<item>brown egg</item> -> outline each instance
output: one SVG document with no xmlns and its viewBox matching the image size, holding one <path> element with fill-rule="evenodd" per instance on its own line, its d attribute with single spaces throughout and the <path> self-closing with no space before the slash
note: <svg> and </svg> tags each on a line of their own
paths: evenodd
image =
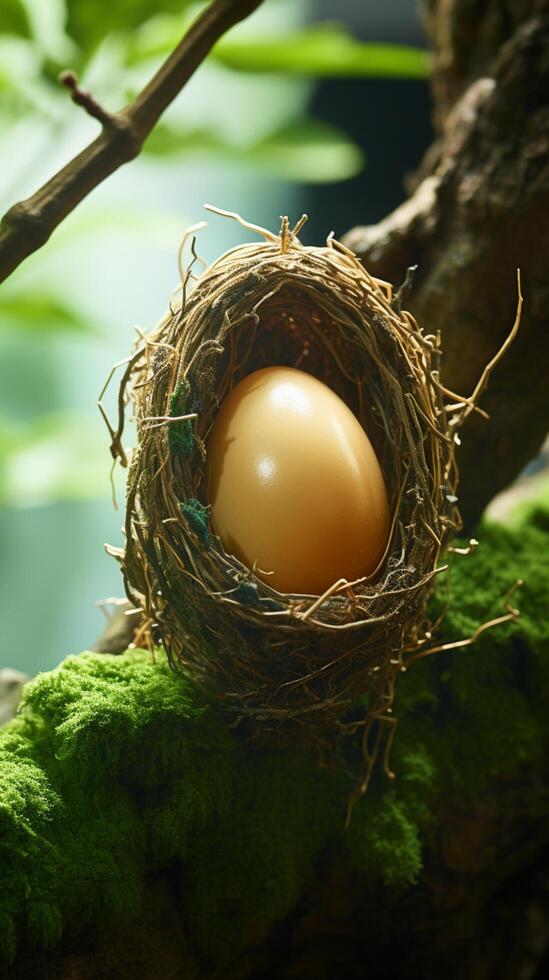
<svg viewBox="0 0 549 980">
<path fill-rule="evenodd" d="M 284 367 L 268 367 L 244 377 L 223 402 L 207 440 L 207 490 L 213 525 L 227 552 L 232 553 L 279 592 L 321 594 L 338 579 L 353 580 L 373 572 L 384 551 L 388 537 L 389 513 L 386 489 L 377 457 L 363 428 L 346 404 L 323 382 L 300 370 Z"/>
</svg>

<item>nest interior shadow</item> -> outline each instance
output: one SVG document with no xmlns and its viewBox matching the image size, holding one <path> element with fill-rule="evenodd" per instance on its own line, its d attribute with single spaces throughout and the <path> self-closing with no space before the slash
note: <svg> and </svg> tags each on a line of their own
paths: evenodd
<svg viewBox="0 0 549 980">
<path fill-rule="evenodd" d="M 410 314 L 402 310 L 389 285 L 370 277 L 352 253 L 332 240 L 320 248 L 304 247 L 288 230 L 261 243 L 240 246 L 219 259 L 193 283 L 190 269 L 163 321 L 140 344 L 123 378 L 121 402 L 129 382 L 139 437 L 131 461 L 127 492 L 126 543 L 121 560 L 128 598 L 145 613 L 150 639 L 163 644 L 173 666 L 187 670 L 254 737 L 295 738 L 296 732 L 325 746 L 362 726 L 367 760 L 374 757 L 379 736 L 371 733 L 390 722 L 395 680 L 408 661 L 430 642 L 434 627 L 427 616 L 427 602 L 444 548 L 461 524 L 456 502 L 457 475 L 453 419 L 439 375 L 440 338 L 424 335 Z M 271 364 L 293 366 L 317 376 L 345 400 L 367 431 L 382 467 L 391 503 L 391 533 L 385 554 L 374 574 L 351 583 L 340 579 L 322 596 L 280 594 L 225 549 L 211 527 L 205 489 L 205 441 L 222 400 L 243 376 Z M 359 720 L 349 713 L 359 697 L 366 708 Z"/>
</svg>

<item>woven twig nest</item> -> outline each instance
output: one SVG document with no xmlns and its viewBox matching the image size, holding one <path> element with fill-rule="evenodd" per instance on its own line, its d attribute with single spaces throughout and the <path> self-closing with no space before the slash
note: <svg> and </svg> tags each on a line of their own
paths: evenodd
<svg viewBox="0 0 549 980">
<path fill-rule="evenodd" d="M 352 253 L 331 238 L 324 247 L 304 247 L 284 223 L 279 236 L 264 231 L 265 241 L 233 248 L 195 280 L 189 270 L 164 319 L 150 336 L 143 338 L 124 375 L 122 391 L 130 380 L 138 433 L 137 447 L 132 456 L 128 483 L 125 551 L 121 559 L 128 599 L 144 612 L 154 641 L 163 643 L 173 667 L 181 667 L 224 704 L 229 715 L 255 737 L 302 735 L 327 744 L 365 725 L 366 757 L 372 759 L 381 736 L 370 734 L 376 722 L 389 721 L 395 680 L 410 658 L 429 643 L 433 629 L 426 605 L 445 546 L 461 524 L 456 504 L 455 438 L 439 375 L 439 337 L 426 336 L 410 314 L 402 310 L 389 285 L 371 277 Z M 212 530 L 205 490 L 205 440 L 224 397 L 245 374 L 269 365 L 297 366 L 321 379 L 347 403 L 368 433 L 382 467 L 391 505 L 391 533 L 386 552 L 374 575 L 352 583 L 337 581 L 323 596 L 279 594 L 227 551 Z M 360 697 L 366 709 L 359 719 L 349 713 Z"/>
</svg>

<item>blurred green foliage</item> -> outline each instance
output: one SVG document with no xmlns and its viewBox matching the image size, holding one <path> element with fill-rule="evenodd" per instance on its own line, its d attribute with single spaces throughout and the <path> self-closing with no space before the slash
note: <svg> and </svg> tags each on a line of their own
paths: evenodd
<svg viewBox="0 0 549 980">
<path fill-rule="evenodd" d="M 327 22 L 272 36 L 253 34 L 249 36 L 233 32 L 223 37 L 214 47 L 210 57 L 233 70 L 249 72 L 282 72 L 313 77 L 404 77 L 423 78 L 427 76 L 427 54 L 424 50 L 405 45 L 364 42 L 357 40 L 337 22 Z M 166 56 L 176 44 L 188 20 L 177 17 L 157 17 L 142 26 L 127 43 L 127 64 L 134 64 L 159 55 Z"/>
<path fill-rule="evenodd" d="M 55 414 L 40 414 L 31 422 L 10 425 L 4 420 L 0 420 L 0 504 L 21 508 L 44 505 L 59 500 L 75 500 L 104 495 L 105 489 L 104 470 L 96 464 L 103 453 L 104 445 L 97 428 L 86 418 Z"/>
<path fill-rule="evenodd" d="M 338 129 L 324 122 L 310 119 L 290 123 L 272 132 L 268 136 L 250 144 L 232 143 L 220 137 L 217 131 L 205 128 L 192 130 L 160 124 L 155 129 L 145 144 L 145 152 L 157 155 L 209 155 L 226 163 L 250 170 L 258 169 L 289 181 L 302 181 L 304 174 L 308 174 L 308 183 L 315 183 L 348 179 L 361 171 L 364 164 L 364 156 L 361 150 Z"/>
<path fill-rule="evenodd" d="M 24 3 L 19 0 L 3 0 L 0 10 L 0 30 L 4 33 L 18 35 L 28 38 L 30 35 L 30 27 Z"/>
<path fill-rule="evenodd" d="M 46 147 L 62 144 L 68 132 L 82 125 L 81 117 L 55 79 L 60 68 L 71 65 L 109 105 L 121 105 L 128 96 L 137 91 L 175 45 L 194 16 L 203 6 L 182 0 L 14 0 L 3 0 L 0 10 L 0 131 L 15 173 L 13 197 L 1 201 L 5 209 L 18 198 L 19 150 L 23 151 L 29 128 L 42 132 Z M 358 174 L 364 165 L 364 152 L 344 133 L 332 126 L 304 116 L 300 98 L 288 112 L 282 125 L 250 135 L 229 126 L 194 124 L 174 106 L 146 143 L 144 156 L 158 167 L 174 159 L 189 158 L 216 161 L 249 174 L 272 175 L 281 180 L 308 183 L 345 180 Z M 337 24 L 327 23 L 294 29 L 283 16 L 277 32 L 257 29 L 255 18 L 229 33 L 215 46 L 210 59 L 221 72 L 270 73 L 311 76 L 383 75 L 422 77 L 426 69 L 425 53 L 414 48 L 359 42 Z M 96 331 L 90 311 L 76 308 L 73 302 L 40 277 L 31 292 L 6 285 L 0 298 L 0 332 L 17 331 L 24 345 L 37 333 L 63 335 Z M 2 440 L 2 451 L 12 457 L 14 440 L 26 453 L 30 440 L 44 441 L 44 433 L 32 433 L 6 422 L 11 438 Z M 67 438 L 67 420 L 55 413 L 47 418 L 47 438 Z M 40 158 L 29 164 L 25 191 L 33 190 L 44 180 Z M 65 497 L 70 484 L 64 477 L 49 481 L 49 494 Z M 98 481 L 90 480 L 87 485 L 90 497 L 98 493 Z M 84 493 L 83 482 L 74 481 L 75 495 Z M 148 222 L 133 233 L 151 234 Z M 10 194 L 10 167 L 3 193 Z M 4 488 L 4 504 L 10 500 Z"/>
<path fill-rule="evenodd" d="M 67 0 L 67 31 L 78 44 L 84 56 L 88 55 L 108 34 L 115 31 L 129 35 L 135 28 L 139 27 L 150 18 L 163 13 L 179 12 L 190 5 L 190 0 L 136 0 Z"/>
<path fill-rule="evenodd" d="M 337 24 L 325 23 L 276 38 L 223 39 L 214 47 L 213 56 L 229 67 L 240 70 L 254 72 L 270 71 L 317 77 L 403 77 L 424 78 L 427 74 L 427 56 L 425 51 L 408 46 L 361 42 L 357 41 Z"/>
<path fill-rule="evenodd" d="M 13 330 L 29 332 L 56 332 L 60 333 L 71 332 L 91 332 L 92 328 L 89 318 L 73 307 L 62 296 L 49 294 L 45 288 L 33 295 L 26 292 L 10 292 L 7 287 L 0 295 L 0 330 Z"/>
</svg>

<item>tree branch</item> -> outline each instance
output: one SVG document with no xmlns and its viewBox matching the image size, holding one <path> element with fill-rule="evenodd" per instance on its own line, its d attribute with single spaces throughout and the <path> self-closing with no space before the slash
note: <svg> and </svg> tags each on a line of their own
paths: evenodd
<svg viewBox="0 0 549 980">
<path fill-rule="evenodd" d="M 490 414 L 490 421 L 471 415 L 463 432 L 459 458 L 461 478 L 460 505 L 469 530 L 493 496 L 507 486 L 539 449 L 549 426 L 546 365 L 549 352 L 547 266 L 549 247 L 549 16 L 547 0 L 521 0 L 521 12 L 530 7 L 530 17 L 505 22 L 511 34 L 503 41 L 497 3 L 487 0 L 485 18 L 476 23 L 478 6 L 428 0 L 428 18 L 435 44 L 434 67 L 435 118 L 442 131 L 420 167 L 419 181 L 409 199 L 378 225 L 354 228 L 343 241 L 358 252 L 371 274 L 401 283 L 409 266 L 419 265 L 408 306 L 428 333 L 442 332 L 443 380 L 450 389 L 466 394 L 473 390 L 484 368 L 501 345 L 512 324 L 517 300 L 516 269 L 521 268 L 525 303 L 520 329 L 512 347 L 493 373 L 480 405 Z M 468 50 L 452 48 L 466 39 Z M 479 60 L 483 51 L 489 63 Z"/>
<path fill-rule="evenodd" d="M 73 159 L 32 196 L 12 206 L 0 222 L 0 283 L 4 280 L 31 254 L 45 244 L 57 226 L 87 195 L 107 177 L 139 154 L 146 139 L 162 114 L 178 94 L 217 41 L 228 29 L 251 14 L 263 0 L 213 0 L 209 7 L 197 18 L 179 44 L 159 70 L 134 101 L 115 114 L 107 113 L 90 95 L 79 88 L 76 77 L 72 72 L 63 72 L 60 81 L 72 91 L 72 99 L 102 124 L 102 132 L 88 147 Z"/>
</svg>

